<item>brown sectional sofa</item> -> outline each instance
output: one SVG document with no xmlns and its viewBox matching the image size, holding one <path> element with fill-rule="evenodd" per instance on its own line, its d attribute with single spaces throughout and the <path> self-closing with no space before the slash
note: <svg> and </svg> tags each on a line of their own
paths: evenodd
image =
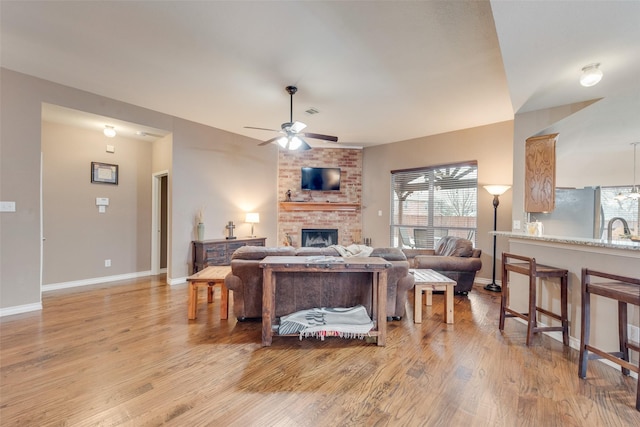
<svg viewBox="0 0 640 427">
<path fill-rule="evenodd" d="M 279 273 L 276 291 L 276 318 L 297 311 L 317 307 L 347 307 L 363 304 L 371 314 L 371 273 L 346 273 L 342 272 L 330 273 L 300 273 Z M 262 287 L 263 269 L 259 267 L 260 261 L 267 256 L 340 256 L 334 248 L 307 248 L 246 246 L 238 249 L 233 254 L 231 264 L 231 272 L 225 279 L 225 286 L 232 291 L 234 314 L 239 321 L 262 317 Z M 388 270 L 387 318 L 400 319 L 404 316 L 408 290 L 413 288 L 414 278 L 409 272 L 409 264 L 403 252 L 396 248 L 375 248 L 370 256 L 381 257 L 393 264 Z"/>
</svg>

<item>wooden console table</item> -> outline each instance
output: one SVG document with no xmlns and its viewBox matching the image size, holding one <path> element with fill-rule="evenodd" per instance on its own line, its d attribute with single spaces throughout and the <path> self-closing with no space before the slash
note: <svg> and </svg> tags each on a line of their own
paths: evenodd
<svg viewBox="0 0 640 427">
<path fill-rule="evenodd" d="M 377 338 L 377 346 L 385 346 L 386 337 L 387 272 L 391 265 L 388 261 L 378 257 L 358 258 L 348 258 L 330 257 L 325 261 L 319 260 L 315 256 L 311 261 L 308 257 L 300 256 L 267 256 L 259 264 L 263 271 L 263 296 L 262 319 L 262 346 L 271 346 L 274 333 L 273 327 L 275 320 L 276 273 L 287 272 L 334 272 L 345 273 L 356 272 L 370 272 L 372 276 L 372 319 L 374 323 L 374 328 L 369 334 Z"/>
<path fill-rule="evenodd" d="M 193 274 L 209 266 L 225 265 L 229 265 L 231 260 L 231 255 L 239 248 L 243 246 L 265 246 L 266 238 L 262 237 L 256 237 L 252 238 L 220 239 L 197 241 L 193 241 Z"/>
</svg>

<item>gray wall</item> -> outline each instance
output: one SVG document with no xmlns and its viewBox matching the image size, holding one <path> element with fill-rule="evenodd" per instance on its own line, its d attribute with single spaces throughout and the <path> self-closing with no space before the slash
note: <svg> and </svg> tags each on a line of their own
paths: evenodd
<svg viewBox="0 0 640 427">
<path fill-rule="evenodd" d="M 398 169 L 405 169 L 476 160 L 478 164 L 478 222 L 477 245 L 483 252 L 482 258 L 483 266 L 477 277 L 490 279 L 492 275 L 493 238 L 488 234 L 493 228 L 493 197 L 481 187 L 485 184 L 512 184 L 513 121 L 499 123 L 400 142 L 368 148 L 364 150 L 363 165 L 363 237 L 372 237 L 374 246 L 389 245 L 390 203 L 390 171 Z M 511 230 L 511 191 L 507 191 L 500 199 L 500 205 L 498 211 L 498 230 Z M 498 239 L 496 258 L 500 259 L 500 253 L 507 248 L 505 239 Z M 382 211 L 382 216 L 378 216 L 378 210 Z"/>
<path fill-rule="evenodd" d="M 125 138 L 119 135 L 113 138 L 107 138 L 99 132 L 60 124 L 42 122 L 43 190 L 43 235 L 45 239 L 43 246 L 43 285 L 150 270 L 151 198 L 151 142 Z M 118 185 L 90 182 L 90 166 L 92 161 L 119 165 Z M 109 205 L 104 213 L 99 213 L 96 204 L 96 197 L 109 197 Z M 115 146 L 115 153 L 106 153 L 106 143 Z M 104 262 L 107 258 L 111 260 L 111 267 L 105 267 Z"/>
<path fill-rule="evenodd" d="M 267 238 L 267 244 L 275 243 L 276 209 L 277 148 L 273 146 L 257 148 L 258 141 L 82 91 L 32 77 L 5 69 L 0 70 L 0 200 L 17 202 L 16 213 L 0 213 L 0 314 L 38 309 L 41 301 L 40 256 L 41 240 L 40 191 L 41 127 L 41 109 L 44 102 L 172 132 L 172 137 L 165 140 L 162 147 L 152 149 L 148 180 L 154 172 L 169 169 L 169 189 L 170 209 L 168 282 L 180 282 L 190 273 L 191 251 L 190 243 L 194 236 L 195 213 L 205 205 L 206 238 L 224 238 L 226 221 L 236 221 L 240 235 L 249 233 L 249 225 L 243 223 L 244 213 L 249 210 L 261 212 L 261 221 L 258 232 Z M 96 254 L 90 262 L 103 266 L 84 273 L 83 280 L 104 276 L 104 254 Z M 144 246 L 149 228 L 145 220 L 131 238 L 137 246 Z M 148 270 L 147 261 L 135 261 L 127 273 L 135 274 L 139 269 Z M 138 206 L 129 206 L 130 212 L 135 212 Z"/>
</svg>

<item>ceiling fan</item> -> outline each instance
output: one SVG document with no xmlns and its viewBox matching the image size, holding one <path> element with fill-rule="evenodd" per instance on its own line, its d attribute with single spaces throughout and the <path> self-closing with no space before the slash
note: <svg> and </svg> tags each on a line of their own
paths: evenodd
<svg viewBox="0 0 640 427">
<path fill-rule="evenodd" d="M 306 128 L 306 124 L 298 121 L 293 122 L 293 96 L 297 91 L 297 86 L 288 86 L 284 89 L 290 94 L 290 121 L 281 124 L 281 130 L 245 126 L 245 128 L 250 129 L 264 130 L 281 133 L 282 135 L 274 137 L 259 144 L 259 146 L 263 146 L 273 142 L 277 143 L 283 148 L 291 150 L 295 150 L 299 149 L 306 150 L 312 149 L 302 137 L 317 139 L 334 142 L 338 142 L 338 137 L 314 133 L 300 132 Z"/>
</svg>

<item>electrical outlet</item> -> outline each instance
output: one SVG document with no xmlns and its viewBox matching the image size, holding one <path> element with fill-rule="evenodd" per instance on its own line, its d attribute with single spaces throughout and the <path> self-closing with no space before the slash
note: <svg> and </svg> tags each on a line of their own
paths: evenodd
<svg viewBox="0 0 640 427">
<path fill-rule="evenodd" d="M 521 224 L 520 220 L 513 220 L 513 229 L 515 230 L 519 230 L 521 228 Z"/>
<path fill-rule="evenodd" d="M 105 267 L 111 267 L 111 261 L 110 259 L 106 259 L 104 263 L 105 265 Z"/>
</svg>

